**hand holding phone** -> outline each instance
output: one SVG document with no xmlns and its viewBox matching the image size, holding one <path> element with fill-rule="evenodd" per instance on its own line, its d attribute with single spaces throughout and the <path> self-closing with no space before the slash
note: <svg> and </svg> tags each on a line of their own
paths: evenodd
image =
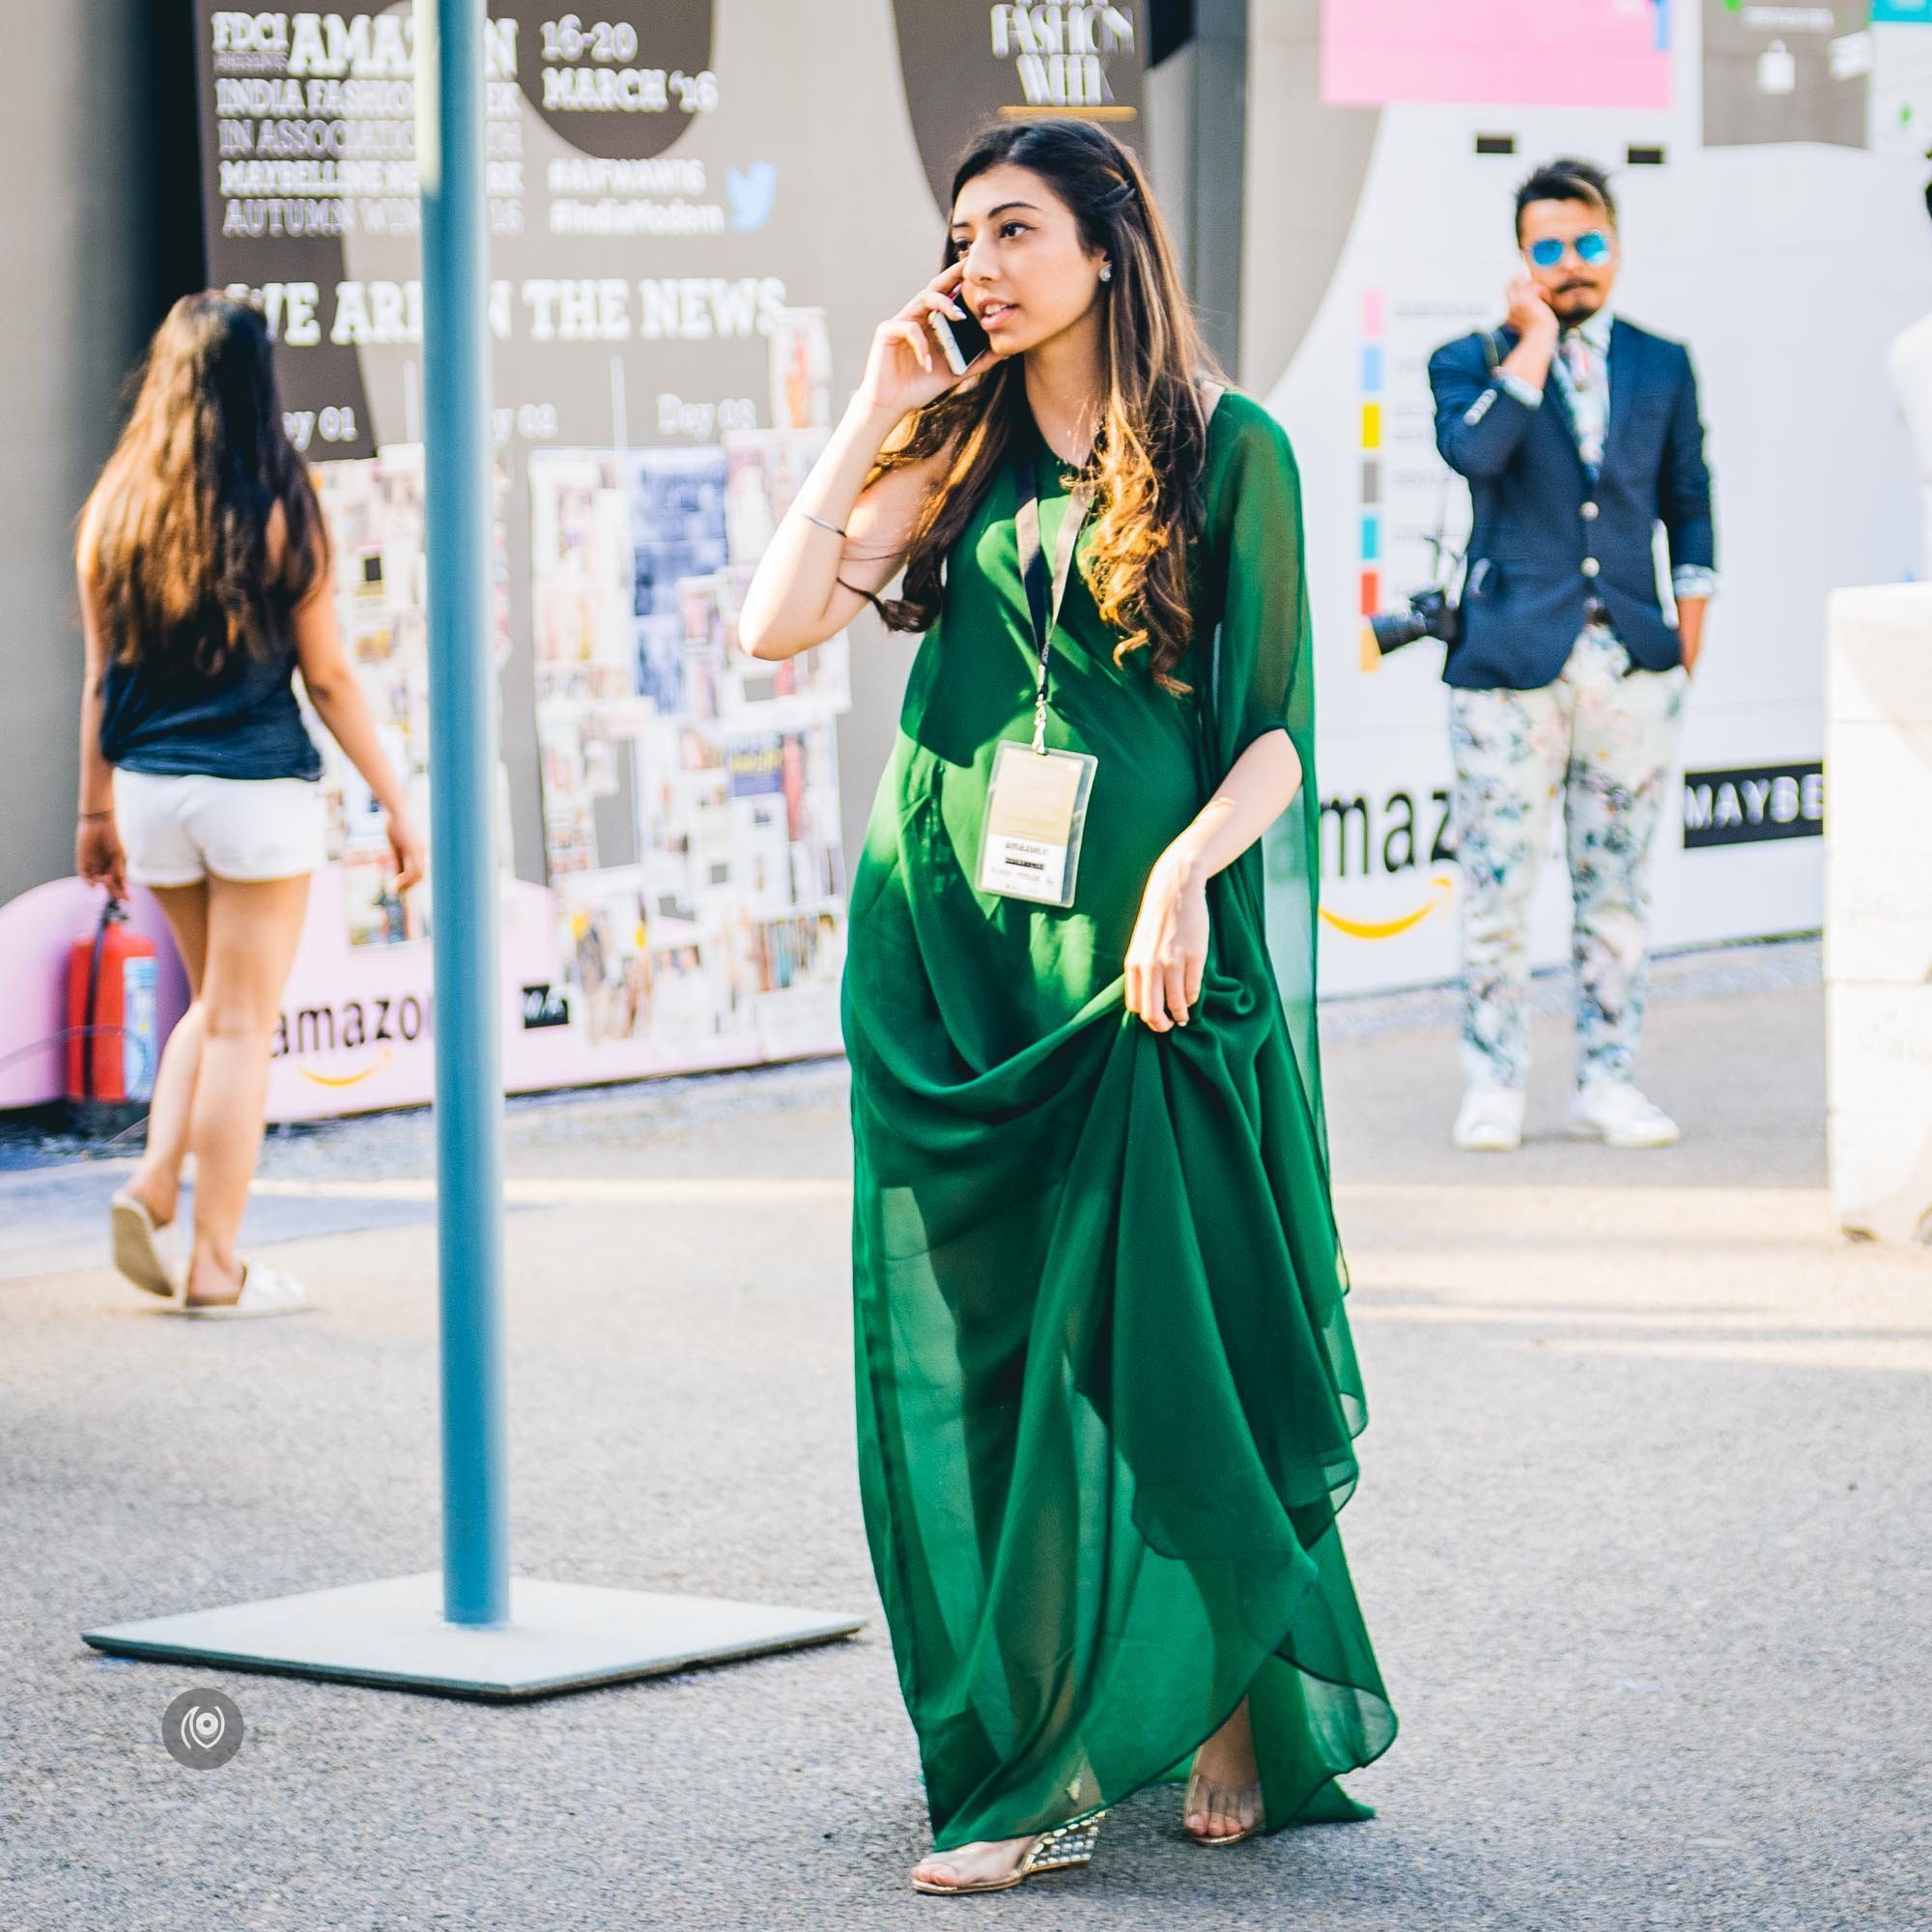
<svg viewBox="0 0 1932 1932">
<path fill-rule="evenodd" d="M 964 267 L 956 263 L 942 271 L 876 331 L 859 394 L 864 403 L 897 416 L 927 406 L 987 361 L 984 332 L 956 297 Z M 952 356 L 932 326 L 943 320 L 952 337 Z"/>
<path fill-rule="evenodd" d="M 987 332 L 968 309 L 962 316 L 951 315 L 935 309 L 928 312 L 928 325 L 953 376 L 963 378 L 971 366 L 990 347 Z"/>
</svg>

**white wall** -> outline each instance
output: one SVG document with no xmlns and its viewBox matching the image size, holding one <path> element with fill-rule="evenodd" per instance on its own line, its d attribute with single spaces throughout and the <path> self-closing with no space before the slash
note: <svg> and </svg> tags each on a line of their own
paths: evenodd
<svg viewBox="0 0 1932 1932">
<path fill-rule="evenodd" d="M 1917 562 L 1918 506 L 1912 462 L 1885 380 L 1885 346 L 1905 322 L 1932 306 L 1932 235 L 1920 198 L 1925 164 L 1913 156 L 1817 144 L 1702 148 L 1699 50 L 1692 10 L 1678 7 L 1672 106 L 1639 111 L 1410 104 L 1308 113 L 1314 0 L 1258 0 L 1250 126 L 1269 127 L 1299 103 L 1299 141 L 1339 198 L 1354 193 L 1345 240 L 1304 268 L 1293 252 L 1305 220 L 1271 251 L 1264 211 L 1281 197 L 1265 175 L 1278 134 L 1250 149 L 1249 311 L 1308 316 L 1247 379 L 1289 426 L 1304 472 L 1319 668 L 1322 795 L 1369 798 L 1380 845 L 1389 795 L 1402 789 L 1422 802 L 1450 782 L 1439 648 L 1425 644 L 1365 669 L 1359 643 L 1364 300 L 1379 290 L 1383 305 L 1385 608 L 1428 577 L 1422 536 L 1447 501 L 1460 516 L 1465 497 L 1435 457 L 1424 362 L 1433 346 L 1470 327 L 1500 321 L 1502 288 L 1514 270 L 1512 190 L 1536 159 L 1571 152 L 1620 164 L 1630 143 L 1662 143 L 1666 164 L 1615 169 L 1627 263 L 1617 311 L 1690 345 L 1700 374 L 1715 480 L 1721 584 L 1689 717 L 1683 758 L 1691 769 L 1755 766 L 1822 756 L 1823 605 L 1835 584 L 1896 580 Z M 1675 791 L 1661 837 L 1656 938 L 1663 946 L 1814 928 L 1820 923 L 1822 839 L 1686 852 Z M 1378 927 L 1424 914 L 1404 932 L 1369 938 L 1324 928 L 1323 990 L 1341 992 L 1447 979 L 1456 972 L 1452 867 L 1429 864 L 1426 846 L 1413 867 L 1330 877 L 1324 902 L 1337 919 Z M 1551 867 L 1539 901 L 1537 952 L 1549 963 L 1567 954 L 1567 904 L 1560 867 Z M 1476 132 L 1515 134 L 1514 156 L 1477 156 Z M 1349 164 L 1365 130 L 1374 140 L 1357 194 Z M 1267 325 L 1249 326 L 1258 354 Z"/>
</svg>

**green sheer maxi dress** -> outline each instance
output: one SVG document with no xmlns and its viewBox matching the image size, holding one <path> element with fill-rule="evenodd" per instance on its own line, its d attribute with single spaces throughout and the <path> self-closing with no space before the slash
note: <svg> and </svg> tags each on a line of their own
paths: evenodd
<svg viewBox="0 0 1932 1932">
<path fill-rule="evenodd" d="M 1343 1553 L 1336 1515 L 1353 1489 L 1366 1408 L 1345 1314 L 1346 1278 L 1331 1206 L 1312 998 L 1318 813 L 1298 480 L 1286 435 L 1259 405 L 1229 392 L 1211 419 L 1186 698 L 1154 685 L 1144 650 L 1122 662 L 1076 568 L 1054 639 L 1047 742 L 1097 756 L 1074 905 L 1063 911 L 979 894 L 973 884 L 993 747 L 1031 736 L 1036 658 L 1013 528 L 1019 463 L 1037 458 L 1043 551 L 1052 556 L 1069 481 L 1023 412 L 1009 460 L 949 557 L 944 613 L 922 642 L 854 880 L 843 1002 L 855 1141 L 854 1270 L 859 1471 L 869 1547 L 923 1763 L 936 1848 L 1040 1832 L 1184 1773 L 1194 1750 L 1248 1693 L 1269 1827 L 1369 1815 L 1334 1779 L 1385 1750 L 1396 1730 Z M 1208 884 L 1211 933 L 1202 994 L 1188 1026 L 1158 1036 L 1124 1009 L 1123 958 L 1151 867 L 1254 738 L 1278 727 L 1289 731 L 1307 776 L 1269 850 L 1280 879 L 1271 969 L 1259 844 Z"/>
</svg>

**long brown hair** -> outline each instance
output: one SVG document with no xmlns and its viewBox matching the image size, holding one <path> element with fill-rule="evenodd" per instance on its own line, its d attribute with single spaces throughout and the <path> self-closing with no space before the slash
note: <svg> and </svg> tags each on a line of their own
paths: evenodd
<svg viewBox="0 0 1932 1932">
<path fill-rule="evenodd" d="M 184 668 L 212 678 L 222 676 L 240 654 L 267 655 L 287 612 L 311 587 L 327 553 L 312 482 L 283 427 L 267 326 L 260 309 L 211 290 L 177 300 L 151 344 L 128 422 L 89 500 L 81 522 L 109 654 L 128 664 L 167 654 Z"/>
<path fill-rule="evenodd" d="M 977 139 L 954 171 L 952 201 L 975 177 L 1005 164 L 1037 173 L 1074 214 L 1085 248 L 1108 255 L 1113 274 L 1102 290 L 1105 404 L 1090 465 L 1096 491 L 1092 547 L 1082 570 L 1104 622 L 1121 634 L 1115 659 L 1148 648 L 1152 679 L 1177 695 L 1189 689 L 1172 675 L 1191 642 L 1189 579 L 1192 544 L 1200 533 L 1207 428 L 1199 383 L 1216 372 L 1202 341 L 1145 175 L 1132 154 L 1095 124 L 1057 117 L 993 127 Z M 879 602 L 889 626 L 908 631 L 930 628 L 943 604 L 945 561 L 991 483 L 1027 413 L 1021 357 L 1003 358 L 967 388 L 951 390 L 908 418 L 874 467 L 873 476 L 950 450 L 951 464 L 923 505 L 908 545 L 902 597 Z"/>
</svg>

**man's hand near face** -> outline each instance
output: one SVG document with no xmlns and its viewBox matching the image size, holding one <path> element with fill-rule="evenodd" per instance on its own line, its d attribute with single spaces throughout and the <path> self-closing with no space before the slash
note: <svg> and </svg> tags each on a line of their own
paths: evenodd
<svg viewBox="0 0 1932 1932">
<path fill-rule="evenodd" d="M 1539 391 L 1545 385 L 1559 335 L 1559 322 L 1539 282 L 1525 274 L 1515 279 L 1508 285 L 1506 325 L 1518 333 L 1520 340 L 1499 367 Z"/>
<path fill-rule="evenodd" d="M 1507 312 L 1506 323 L 1523 338 L 1545 333 L 1552 344 L 1559 333 L 1558 321 L 1540 283 L 1525 273 L 1512 280 L 1506 291 Z"/>
</svg>

